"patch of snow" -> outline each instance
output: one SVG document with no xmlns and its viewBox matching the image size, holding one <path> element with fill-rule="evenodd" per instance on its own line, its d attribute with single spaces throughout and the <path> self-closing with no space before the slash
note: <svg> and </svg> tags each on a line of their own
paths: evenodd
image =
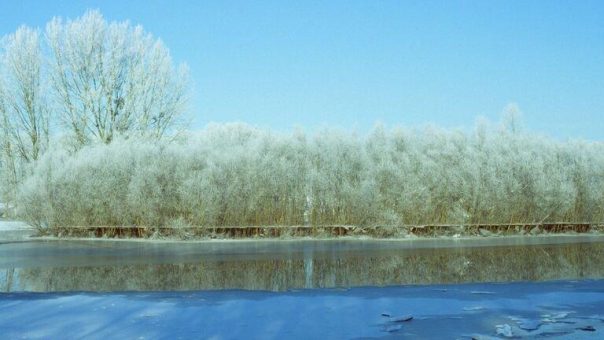
<svg viewBox="0 0 604 340">
<path fill-rule="evenodd" d="M 20 221 L 4 220 L 0 219 L 0 231 L 15 231 L 26 230 L 35 229 L 27 224 L 27 223 Z"/>
</svg>

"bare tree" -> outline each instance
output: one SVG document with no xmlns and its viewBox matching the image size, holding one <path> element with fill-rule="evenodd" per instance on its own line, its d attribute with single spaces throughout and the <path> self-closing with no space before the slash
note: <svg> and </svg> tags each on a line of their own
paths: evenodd
<svg viewBox="0 0 604 340">
<path fill-rule="evenodd" d="M 92 11 L 77 19 L 65 21 L 55 18 L 46 26 L 46 37 L 51 52 L 49 73 L 57 111 L 65 125 L 75 138 L 76 145 L 83 145 L 96 140 L 106 143 L 111 142 L 116 136 L 138 134 L 162 137 L 184 110 L 188 80 L 186 67 L 174 67 L 168 50 L 160 40 L 147 33 L 139 26 L 132 27 L 128 22 L 106 22 L 98 11 Z"/>
</svg>

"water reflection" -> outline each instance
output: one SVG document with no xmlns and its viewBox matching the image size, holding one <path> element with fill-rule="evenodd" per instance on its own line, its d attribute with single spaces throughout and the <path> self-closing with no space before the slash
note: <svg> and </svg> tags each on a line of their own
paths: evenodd
<svg viewBox="0 0 604 340">
<path fill-rule="evenodd" d="M 127 291 L 244 289 L 278 291 L 301 288 L 315 288 L 477 282 L 531 281 L 596 278 L 604 278 L 604 241 L 575 243 L 455 247 L 417 248 L 402 247 L 392 243 L 370 244 L 358 247 L 358 243 L 331 243 L 327 245 L 315 243 L 296 244 L 283 248 L 260 247 L 253 253 L 242 251 L 238 254 L 232 250 L 241 246 L 231 244 L 220 246 L 192 245 L 170 255 L 163 248 L 150 251 L 145 246 L 125 244 L 110 247 L 86 245 L 81 249 L 76 246 L 53 261 L 43 261 L 37 267 L 30 253 L 34 248 L 14 256 L 16 265 L 7 266 L 7 259 L 0 270 L 0 289 L 7 291 Z"/>
</svg>

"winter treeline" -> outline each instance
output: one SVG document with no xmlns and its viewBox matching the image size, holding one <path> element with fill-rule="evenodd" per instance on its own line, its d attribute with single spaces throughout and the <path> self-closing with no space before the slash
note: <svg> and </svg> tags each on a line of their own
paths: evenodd
<svg viewBox="0 0 604 340">
<path fill-rule="evenodd" d="M 95 10 L 73 20 L 52 19 L 43 30 L 23 26 L 0 41 L 0 200 L 17 209 L 24 219 L 37 226 L 114 225 L 276 225 L 323 224 L 388 225 L 442 223 L 497 223 L 567 221 L 604 222 L 604 144 L 575 141 L 562 142 L 520 133 L 515 119 L 508 120 L 503 131 L 479 126 L 474 133 L 435 129 L 413 130 L 376 128 L 363 138 L 350 133 L 327 130 L 310 136 L 299 130 L 285 135 L 237 124 L 213 125 L 199 133 L 176 137 L 173 129 L 184 111 L 188 90 L 186 68 L 174 66 L 167 48 L 156 38 L 128 22 L 108 22 Z"/>
<path fill-rule="evenodd" d="M 416 130 L 376 128 L 364 138 L 350 133 L 327 130 L 309 136 L 300 130 L 289 134 L 278 134 L 241 124 L 208 125 L 202 132 L 173 141 L 118 139 L 110 143 L 87 146 L 75 152 L 62 148 L 53 148 L 40 159 L 20 189 L 18 207 L 26 220 L 38 226 L 135 225 L 183 225 L 216 226 L 283 224 L 287 225 L 314 224 L 390 225 L 440 223 L 486 223 L 604 221 L 604 144 L 579 141 L 560 142 L 548 138 L 482 127 L 471 133 L 431 128 Z"/>
</svg>

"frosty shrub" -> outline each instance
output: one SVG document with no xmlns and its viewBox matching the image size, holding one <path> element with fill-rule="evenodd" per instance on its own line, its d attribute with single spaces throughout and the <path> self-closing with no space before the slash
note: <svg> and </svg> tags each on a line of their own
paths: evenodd
<svg viewBox="0 0 604 340">
<path fill-rule="evenodd" d="M 36 163 L 31 174 L 20 188 L 18 208 L 26 220 L 38 226 L 141 225 L 155 226 L 172 224 L 206 226 L 331 224 L 384 225 L 443 223 L 464 224 L 472 223 L 591 222 L 604 220 L 604 144 L 579 141 L 560 142 L 549 138 L 479 127 L 472 133 L 429 128 L 418 130 L 376 128 L 366 136 L 360 137 L 341 131 L 325 130 L 309 136 L 299 130 L 286 135 L 258 129 L 242 124 L 209 125 L 200 132 L 172 142 L 144 139 L 115 139 L 110 143 L 87 146 L 73 153 L 54 147 Z"/>
</svg>

